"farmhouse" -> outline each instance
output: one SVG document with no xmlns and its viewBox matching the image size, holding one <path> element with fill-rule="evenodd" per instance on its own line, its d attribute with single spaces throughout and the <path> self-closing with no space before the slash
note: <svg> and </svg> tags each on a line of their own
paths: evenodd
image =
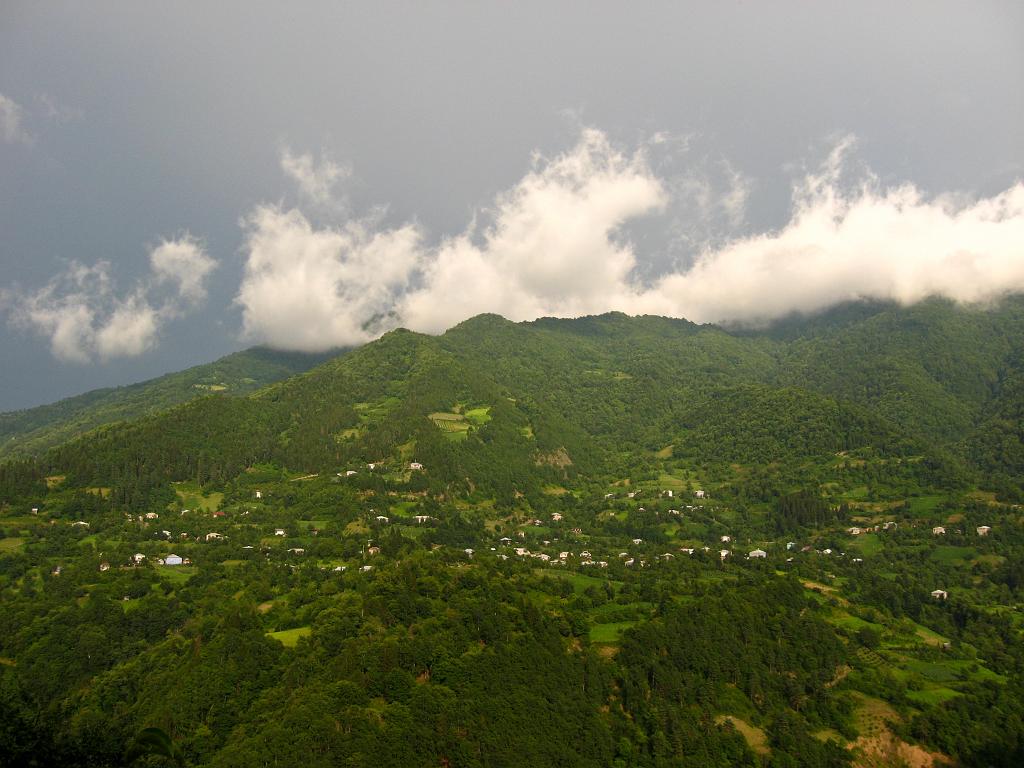
<svg viewBox="0 0 1024 768">
<path fill-rule="evenodd" d="M 947 591 L 938 589 L 931 591 L 931 597 L 935 599 L 944 600 L 948 599 L 948 595 Z"/>
<path fill-rule="evenodd" d="M 864 531 L 858 527 L 852 527 L 847 530 L 848 534 L 855 536 L 861 535 Z"/>
<path fill-rule="evenodd" d="M 976 530 L 979 536 L 987 536 L 992 528 L 986 525 L 978 526 Z"/>
<path fill-rule="evenodd" d="M 412 462 L 408 465 L 410 470 L 423 470 L 423 466 L 422 463 L 416 462 Z"/>
<path fill-rule="evenodd" d="M 762 559 L 767 557 L 766 551 L 759 549 L 755 549 L 748 554 L 748 559 L 762 558 Z"/>
<path fill-rule="evenodd" d="M 731 536 L 727 535 L 722 535 L 719 540 L 723 543 L 729 543 L 732 541 Z"/>
<path fill-rule="evenodd" d="M 262 499 L 262 493 L 260 490 L 256 490 L 255 493 L 255 498 L 258 499 Z"/>
<path fill-rule="evenodd" d="M 723 549 L 719 551 L 720 557 L 720 559 L 724 559 L 729 556 L 730 553 L 729 550 Z"/>
<path fill-rule="evenodd" d="M 562 514 L 555 512 L 557 513 L 552 513 L 551 518 L 553 521 L 558 522 L 562 520 L 563 518 Z"/>
<path fill-rule="evenodd" d="M 164 565 L 171 566 L 177 566 L 183 564 L 183 558 L 175 554 L 169 554 L 164 559 Z"/>
<path fill-rule="evenodd" d="M 225 537 L 221 534 L 216 532 L 211 532 L 205 535 L 205 540 L 208 541 L 223 539 Z"/>
<path fill-rule="evenodd" d="M 374 519 L 379 523 L 385 523 L 383 524 L 389 523 L 389 519 L 387 516 L 379 515 Z"/>
<path fill-rule="evenodd" d="M 274 535 L 278 537 L 285 537 L 287 534 L 285 530 L 285 529 L 278 528 L 274 530 Z"/>
<path fill-rule="evenodd" d="M 142 553 L 135 553 L 132 558 L 135 564 L 140 564 L 146 559 L 146 555 Z"/>
<path fill-rule="evenodd" d="M 936 526 L 932 528 L 932 535 L 945 535 L 946 531 L 944 527 L 940 526 Z"/>
<path fill-rule="evenodd" d="M 380 548 L 376 546 L 372 546 L 367 549 L 367 554 L 374 556 L 380 553 Z"/>
<path fill-rule="evenodd" d="M 705 498 L 705 491 L 701 489 L 700 489 L 695 492 L 695 497 L 697 498 L 701 498 L 701 499 Z"/>
<path fill-rule="evenodd" d="M 422 524 L 435 519 L 431 516 L 427 515 L 415 515 L 414 518 L 417 524 Z M 508 539 L 503 539 L 503 541 L 511 541 Z"/>
</svg>

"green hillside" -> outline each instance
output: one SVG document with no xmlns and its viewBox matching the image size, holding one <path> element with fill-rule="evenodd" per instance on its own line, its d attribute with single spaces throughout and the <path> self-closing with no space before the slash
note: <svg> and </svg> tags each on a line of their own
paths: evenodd
<svg viewBox="0 0 1024 768">
<path fill-rule="evenodd" d="M 129 420 L 168 408 L 214 392 L 236 395 L 250 393 L 266 385 L 308 369 L 323 361 L 327 356 L 280 352 L 263 348 L 253 348 L 226 356 L 214 362 L 128 386 L 95 390 L 50 404 L 20 411 L 0 413 L 0 458 L 35 455 L 102 425 Z"/>
<path fill-rule="evenodd" d="M 484 314 L 435 337 L 403 330 L 248 393 L 217 391 L 94 430 L 35 456 L 0 463 L 0 754 L 16 764 L 119 767 L 140 751 L 139 765 L 240 766 L 570 766 L 638 768 L 677 766 L 1017 766 L 1024 762 L 1024 298 L 1015 297 L 983 310 L 934 301 L 911 307 L 859 304 L 757 330 L 721 328 L 656 317 L 603 316 L 518 323 Z"/>
</svg>

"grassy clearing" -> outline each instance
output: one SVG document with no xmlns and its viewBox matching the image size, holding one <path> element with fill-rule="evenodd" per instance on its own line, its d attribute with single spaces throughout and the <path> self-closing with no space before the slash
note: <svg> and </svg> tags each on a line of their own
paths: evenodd
<svg viewBox="0 0 1024 768">
<path fill-rule="evenodd" d="M 15 537 L 0 539 L 0 553 L 11 553 L 20 551 L 26 539 Z"/>
<path fill-rule="evenodd" d="M 157 566 L 156 570 L 159 577 L 172 583 L 177 586 L 185 584 L 199 570 L 194 566 Z"/>
<path fill-rule="evenodd" d="M 883 544 L 878 534 L 865 534 L 855 537 L 851 546 L 859 551 L 863 556 L 867 557 L 877 555 L 883 551 Z"/>
<path fill-rule="evenodd" d="M 908 691 L 907 697 L 916 703 L 928 706 L 938 705 L 950 700 L 960 695 L 960 692 L 944 687 L 938 687 L 922 690 Z"/>
<path fill-rule="evenodd" d="M 767 755 L 770 751 L 766 734 L 762 729 L 752 725 L 744 720 L 732 715 L 720 715 L 715 718 L 715 722 L 720 725 L 729 722 L 745 739 L 752 750 L 756 753 L 762 755 Z"/>
<path fill-rule="evenodd" d="M 214 492 L 207 494 L 202 493 L 201 489 L 194 483 L 182 482 L 175 484 L 175 490 L 184 508 L 200 511 L 212 512 L 218 509 L 223 499 L 224 493 Z"/>
<path fill-rule="evenodd" d="M 300 638 L 309 636 L 311 633 L 311 626 L 306 626 L 280 631 L 267 633 L 267 636 L 279 641 L 286 647 L 295 647 L 298 643 Z"/>
<path fill-rule="evenodd" d="M 605 624 L 596 624 L 591 627 L 589 631 L 589 638 L 592 643 L 609 644 L 616 644 L 625 630 L 636 625 L 636 621 L 625 621 Z"/>
<path fill-rule="evenodd" d="M 466 410 L 464 413 L 465 418 L 474 425 L 478 426 L 482 426 L 491 421 L 490 411 L 490 407 L 486 406 Z"/>
<path fill-rule="evenodd" d="M 975 548 L 969 547 L 964 547 L 948 545 L 945 545 L 936 547 L 931 554 L 929 559 L 936 562 L 948 565 L 960 565 L 973 558 L 976 554 Z"/>
<path fill-rule="evenodd" d="M 547 576 L 568 581 L 573 585 L 574 593 L 579 594 L 583 592 L 589 587 L 593 586 L 601 588 L 607 583 L 611 583 L 613 590 L 617 593 L 624 583 L 571 572 L 562 572 L 553 570 L 537 569 L 535 572 L 539 575 Z"/>
</svg>

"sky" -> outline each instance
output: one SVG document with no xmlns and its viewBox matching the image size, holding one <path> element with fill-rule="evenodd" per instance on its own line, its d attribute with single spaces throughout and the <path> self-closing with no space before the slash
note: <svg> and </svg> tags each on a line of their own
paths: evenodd
<svg viewBox="0 0 1024 768">
<path fill-rule="evenodd" d="M 8 2 L 0 10 L 0 411 L 29 407 L 98 387 L 130 383 L 194 365 L 255 344 L 308 351 L 364 343 L 397 326 L 434 334 L 483 311 L 517 320 L 617 311 L 670 315 L 702 322 L 763 324 L 793 312 L 815 313 L 841 301 L 869 297 L 912 303 L 932 294 L 982 304 L 1024 287 L 1024 6 L 1017 2 L 600 2 L 288 3 Z"/>
</svg>

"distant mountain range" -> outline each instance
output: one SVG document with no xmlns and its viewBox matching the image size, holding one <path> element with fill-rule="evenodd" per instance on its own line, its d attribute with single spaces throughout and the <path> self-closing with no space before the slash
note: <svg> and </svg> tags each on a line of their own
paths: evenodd
<svg viewBox="0 0 1024 768">
<path fill-rule="evenodd" d="M 95 393 L 2 418 L 5 454 L 36 452 L 118 419 L 129 423 L 105 427 L 48 453 L 42 468 L 103 487 L 128 481 L 140 489 L 182 479 L 218 483 L 261 461 L 309 472 L 336 470 L 357 463 L 419 461 L 430 465 L 433 489 L 458 494 L 474 489 L 500 500 L 537 492 L 546 482 L 585 482 L 587 477 L 623 472 L 643 456 L 666 451 L 695 465 L 799 466 L 848 454 L 885 459 L 905 473 L 929 473 L 927 484 L 978 482 L 989 488 L 1018 488 L 1024 469 L 1024 439 L 1021 416 L 1024 381 L 1024 299 L 1013 297 L 990 309 L 969 309 L 936 299 L 910 307 L 855 303 L 815 317 L 790 319 L 760 331 L 726 329 L 659 317 L 630 317 L 620 314 L 514 323 L 493 315 L 477 316 L 436 337 L 398 330 L 356 350 L 313 367 L 314 358 L 254 350 L 132 387 Z"/>
<path fill-rule="evenodd" d="M 99 389 L 43 406 L 0 414 L 0 459 L 37 454 L 98 427 L 164 410 L 192 399 L 217 392 L 235 395 L 247 394 L 267 385 L 308 369 L 339 353 L 320 355 L 285 352 L 256 347 L 226 356 L 216 361 L 127 386 Z"/>
</svg>

